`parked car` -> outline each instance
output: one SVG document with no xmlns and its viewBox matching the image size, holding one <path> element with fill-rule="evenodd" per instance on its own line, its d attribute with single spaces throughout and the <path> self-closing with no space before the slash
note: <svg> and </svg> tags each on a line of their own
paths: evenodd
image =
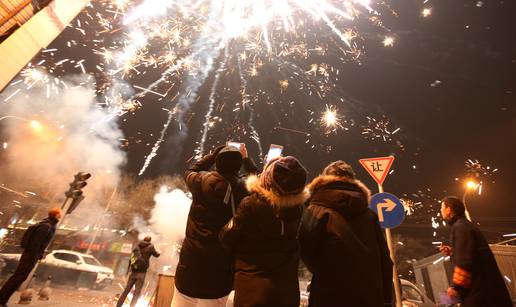
<svg viewBox="0 0 516 307">
<path fill-rule="evenodd" d="M 52 274 L 54 280 L 60 280 L 73 279 L 76 281 L 81 278 L 77 272 L 94 273 L 88 276 L 96 276 L 96 279 L 93 284 L 93 288 L 102 289 L 111 284 L 114 278 L 114 274 L 113 270 L 101 264 L 94 256 L 74 251 L 64 250 L 55 250 L 50 252 L 41 263 L 36 274 L 41 279 L 45 279 Z M 0 254 L 0 256 L 4 261 L 12 263 L 18 262 L 21 256 L 20 254 Z"/>
<path fill-rule="evenodd" d="M 402 303 L 403 307 L 433 307 L 438 306 L 434 302 L 427 297 L 423 292 L 418 289 L 416 285 L 404 279 L 400 279 L 402 290 Z"/>
<path fill-rule="evenodd" d="M 114 278 L 114 274 L 113 270 L 101 264 L 94 256 L 73 251 L 63 250 L 56 250 L 48 254 L 42 262 L 47 265 L 79 270 L 97 273 L 97 278 L 95 282 L 95 288 L 102 289 L 111 284 Z"/>
</svg>

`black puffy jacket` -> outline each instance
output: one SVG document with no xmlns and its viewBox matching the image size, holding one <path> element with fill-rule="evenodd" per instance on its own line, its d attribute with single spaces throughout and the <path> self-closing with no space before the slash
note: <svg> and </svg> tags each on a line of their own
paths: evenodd
<svg viewBox="0 0 516 307">
<path fill-rule="evenodd" d="M 218 238 L 220 230 L 232 217 L 232 204 L 224 202 L 229 182 L 231 183 L 235 206 L 247 195 L 243 180 L 237 177 L 233 178 L 226 178 L 216 171 L 207 171 L 214 165 L 216 157 L 221 148 L 213 153 L 207 155 L 195 163 L 185 174 L 186 183 L 192 195 L 192 202 L 187 222 L 185 238 L 183 242 L 175 277 L 176 287 L 181 293 L 191 297 L 205 299 L 216 299 L 228 295 L 232 288 L 233 274 L 231 258 L 223 248 Z M 255 172 L 256 168 L 250 159 L 244 159 L 243 163 L 246 172 Z"/>
<path fill-rule="evenodd" d="M 309 187 L 312 194 L 308 207 L 304 214 L 299 236 L 302 260 L 313 274 L 310 293 L 310 306 L 352 306 L 373 307 L 390 306 L 392 302 L 392 263 L 387 245 L 379 224 L 376 214 L 368 208 L 370 193 L 366 186 L 359 181 L 341 177 L 321 175 L 313 180 Z"/>
<path fill-rule="evenodd" d="M 234 306 L 299 306 L 300 293 L 298 280 L 299 246 L 297 239 L 297 234 L 304 204 L 309 195 L 307 190 L 295 195 L 282 196 L 263 188 L 260 184 L 258 177 L 252 176 L 246 182 L 251 195 L 243 199 L 235 216 L 221 232 L 221 240 L 226 248 L 235 256 L 235 277 L 234 285 L 235 291 Z"/>
</svg>

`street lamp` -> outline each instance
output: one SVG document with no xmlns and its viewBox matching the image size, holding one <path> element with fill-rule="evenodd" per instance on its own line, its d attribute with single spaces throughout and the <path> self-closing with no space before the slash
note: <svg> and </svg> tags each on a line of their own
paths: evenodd
<svg viewBox="0 0 516 307">
<path fill-rule="evenodd" d="M 43 125 L 39 122 L 35 120 L 31 120 L 30 123 L 31 128 L 37 131 L 41 130 L 42 126 Z"/>
<path fill-rule="evenodd" d="M 478 188 L 479 184 L 476 182 L 472 180 L 468 180 L 465 185 L 465 190 L 462 199 L 465 209 L 465 214 L 467 219 L 471 222 L 471 218 L 468 210 L 466 204 L 466 197 L 469 191 L 471 190 L 475 190 Z"/>
</svg>

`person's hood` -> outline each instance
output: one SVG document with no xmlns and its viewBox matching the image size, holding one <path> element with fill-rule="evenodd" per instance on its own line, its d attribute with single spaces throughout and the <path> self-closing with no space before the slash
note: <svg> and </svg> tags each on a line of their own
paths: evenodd
<svg viewBox="0 0 516 307">
<path fill-rule="evenodd" d="M 320 175 L 313 180 L 308 186 L 308 189 L 312 195 L 310 203 L 316 205 L 333 209 L 335 210 L 344 216 L 355 216 L 363 213 L 367 211 L 371 196 L 371 192 L 361 181 L 344 177 L 340 177 L 332 175 Z"/>
<path fill-rule="evenodd" d="M 227 172 L 226 169 L 232 169 L 236 172 L 233 173 L 236 175 L 242 164 L 243 159 L 241 154 L 238 148 L 231 146 L 225 146 L 218 152 L 215 159 L 215 163 L 217 171 L 222 174 L 229 173 L 227 174 L 232 174 L 232 172 Z"/>
<path fill-rule="evenodd" d="M 138 243 L 138 247 L 141 249 L 147 248 L 148 247 L 152 245 L 152 243 L 150 242 L 145 241 L 141 241 Z"/>
<path fill-rule="evenodd" d="M 256 193 L 260 196 L 267 200 L 270 204 L 278 206 L 283 207 L 295 206 L 304 204 L 310 197 L 310 193 L 306 188 L 299 193 L 295 194 L 282 195 L 273 191 L 274 190 L 268 190 L 263 187 L 260 180 L 258 176 L 252 175 L 247 178 L 246 183 L 246 187 L 248 191 L 252 193 Z"/>
</svg>

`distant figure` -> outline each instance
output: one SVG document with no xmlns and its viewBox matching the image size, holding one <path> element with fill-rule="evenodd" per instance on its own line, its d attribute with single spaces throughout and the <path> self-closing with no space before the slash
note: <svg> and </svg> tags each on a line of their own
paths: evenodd
<svg viewBox="0 0 516 307">
<path fill-rule="evenodd" d="M 460 300 L 463 307 L 485 307 L 489 306 L 498 307 L 513 307 L 511 299 L 504 281 L 491 250 L 480 230 L 465 217 L 465 207 L 463 203 L 459 198 L 453 197 L 447 197 L 443 199 L 441 206 L 441 215 L 448 225 L 452 226 L 452 231 L 451 238 L 452 246 L 441 246 L 440 249 L 443 254 L 451 257 L 452 263 L 454 268 L 452 282 L 447 292 L 448 296 L 453 299 Z"/>
<path fill-rule="evenodd" d="M 296 158 L 289 156 L 269 161 L 260 177 L 252 176 L 246 182 L 251 195 L 243 199 L 235 216 L 224 228 L 220 234 L 221 241 L 234 258 L 235 273 L 234 278 L 234 307 L 253 306 L 290 307 L 299 306 L 300 296 L 298 277 L 299 255 L 299 247 L 297 239 L 297 235 L 304 204 L 309 197 L 309 193 L 305 188 L 307 172 Z"/>
<path fill-rule="evenodd" d="M 24 234 L 20 245 L 24 249 L 15 272 L 7 281 L 0 290 L 0 306 L 5 306 L 14 292 L 18 289 L 27 278 L 36 265 L 38 261 L 44 258 L 46 249 L 55 234 L 57 224 L 62 215 L 61 209 L 57 208 L 52 208 L 48 213 L 48 217 L 37 224 L 29 227 Z"/>
<path fill-rule="evenodd" d="M 131 307 L 135 306 L 140 296 L 144 283 L 147 271 L 150 264 L 150 256 L 159 257 L 160 255 L 151 242 L 151 237 L 147 236 L 133 249 L 129 263 L 128 271 L 130 273 L 127 284 L 117 303 L 117 307 L 122 307 L 127 296 L 134 286 L 133 296 L 130 305 Z"/>
<path fill-rule="evenodd" d="M 247 174 L 256 172 L 256 168 L 248 157 L 246 147 L 242 143 L 240 149 L 230 146 L 220 146 L 211 153 L 203 157 L 190 167 L 185 174 L 186 183 L 192 195 L 192 202 L 188 217 L 185 236 L 180 253 L 180 257 L 175 276 L 175 290 L 173 298 L 172 307 L 200 306 L 225 306 L 233 284 L 232 276 L 233 271 L 231 258 L 224 250 L 218 238 L 220 230 L 231 218 L 242 198 L 248 194 L 240 177 L 239 172 L 242 166 Z M 209 170 L 215 165 L 215 170 Z"/>
<path fill-rule="evenodd" d="M 299 237 L 302 259 L 309 270 L 313 273 L 309 301 L 309 306 L 354 306 L 371 307 L 392 306 L 392 263 L 387 245 L 376 214 L 368 208 L 370 197 L 370 190 L 357 179 L 353 170 L 345 161 L 337 161 L 328 165 L 308 186 L 312 195 L 308 207 L 303 216 Z"/>
</svg>

